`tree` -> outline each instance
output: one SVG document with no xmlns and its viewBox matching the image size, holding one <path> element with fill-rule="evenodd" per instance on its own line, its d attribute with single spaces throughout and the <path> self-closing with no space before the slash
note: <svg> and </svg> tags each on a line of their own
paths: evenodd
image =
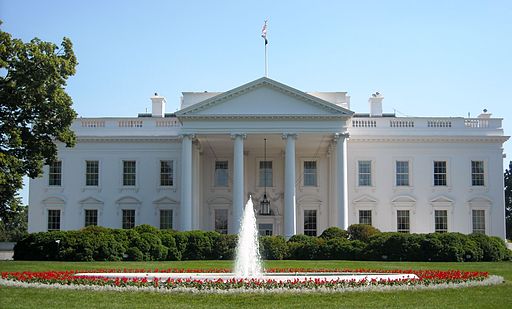
<svg viewBox="0 0 512 309">
<path fill-rule="evenodd" d="M 0 241 L 7 241 L 16 242 L 20 240 L 27 234 L 28 222 L 28 206 L 22 206 L 20 198 L 16 197 L 17 198 L 12 199 L 9 206 L 9 210 L 6 214 L 5 217 L 0 220 Z"/>
<path fill-rule="evenodd" d="M 56 142 L 61 142 L 68 146 L 73 146 L 75 141 L 75 135 L 69 128 L 76 114 L 72 107 L 72 98 L 65 92 L 66 80 L 75 73 L 77 60 L 72 49 L 72 42 L 67 38 L 63 38 L 60 48 L 51 42 L 45 42 L 35 38 L 26 44 L 19 39 L 12 38 L 10 34 L 0 29 L 0 219 L 7 218 L 16 197 L 16 193 L 22 186 L 22 178 L 25 174 L 32 178 L 39 176 L 42 172 L 42 164 L 49 164 L 56 159 L 57 149 Z"/>
<path fill-rule="evenodd" d="M 512 239 L 512 161 L 509 162 L 509 168 L 505 170 L 504 177 L 505 204 L 506 231 L 506 239 Z"/>
</svg>

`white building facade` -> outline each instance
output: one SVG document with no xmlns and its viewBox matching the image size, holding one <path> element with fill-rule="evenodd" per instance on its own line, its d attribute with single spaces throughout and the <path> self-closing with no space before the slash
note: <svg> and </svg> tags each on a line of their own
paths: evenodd
<svg viewBox="0 0 512 309">
<path fill-rule="evenodd" d="M 344 92 L 322 93 L 305 93 L 265 77 L 223 93 L 183 93 L 180 110 L 174 114 L 165 114 L 165 99 L 155 94 L 152 98 L 153 112 L 131 118 L 78 118 L 72 126 L 78 141 L 74 148 L 59 147 L 58 162 L 44 168 L 44 176 L 30 181 L 29 232 L 79 229 L 91 224 L 115 228 L 130 228 L 140 224 L 179 230 L 214 230 L 224 233 L 236 233 L 245 203 L 251 197 L 257 211 L 257 223 L 261 234 L 291 236 L 297 234 L 317 235 L 330 226 L 346 227 L 356 223 L 370 224 L 383 231 L 422 233 L 440 232 L 483 233 L 505 238 L 505 225 L 503 180 L 503 144 L 507 139 L 501 125 L 502 119 L 492 118 L 485 111 L 478 118 L 446 117 L 404 118 L 382 113 L 382 96 L 376 92 L 369 100 L 370 114 L 356 114 L 350 110 L 350 97 Z M 270 205 L 260 204 L 265 196 Z"/>
</svg>

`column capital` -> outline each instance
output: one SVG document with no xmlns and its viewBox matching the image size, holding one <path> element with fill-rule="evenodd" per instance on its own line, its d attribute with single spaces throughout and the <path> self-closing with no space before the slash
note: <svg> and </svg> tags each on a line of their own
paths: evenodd
<svg viewBox="0 0 512 309">
<path fill-rule="evenodd" d="M 283 133 L 282 135 L 282 139 L 285 140 L 289 138 L 289 137 L 295 139 L 297 139 L 297 134 L 295 133 Z"/>
<path fill-rule="evenodd" d="M 243 133 L 233 133 L 229 135 L 232 137 L 230 138 L 234 140 L 235 139 L 238 137 L 241 137 L 244 141 L 247 137 L 247 134 Z"/>
<path fill-rule="evenodd" d="M 192 139 L 194 139 L 196 136 L 196 134 L 190 133 L 186 133 L 184 134 L 180 134 L 180 138 L 182 139 L 186 137 Z"/>
<path fill-rule="evenodd" d="M 338 133 L 334 133 L 333 138 L 333 139 L 336 143 L 338 140 L 346 139 L 349 139 L 350 134 L 347 132 L 340 133 L 342 132 Z"/>
</svg>

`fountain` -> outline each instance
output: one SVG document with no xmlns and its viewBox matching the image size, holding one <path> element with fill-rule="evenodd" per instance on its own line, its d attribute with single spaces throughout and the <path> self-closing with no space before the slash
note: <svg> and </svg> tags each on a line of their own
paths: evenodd
<svg viewBox="0 0 512 309">
<path fill-rule="evenodd" d="M 387 273 L 383 274 L 375 273 L 344 273 L 338 272 L 326 273 L 322 272 L 318 273 L 264 273 L 259 250 L 258 233 L 252 199 L 249 198 L 244 210 L 240 226 L 236 251 L 236 257 L 234 269 L 234 273 L 80 273 L 74 276 L 91 277 L 118 278 L 132 278 L 163 281 L 172 280 L 197 280 L 216 281 L 221 280 L 225 281 L 234 279 L 251 280 L 273 280 L 277 282 L 294 281 L 325 280 L 353 281 L 374 280 L 394 280 L 410 278 L 419 278 L 413 274 L 398 274 Z"/>
</svg>

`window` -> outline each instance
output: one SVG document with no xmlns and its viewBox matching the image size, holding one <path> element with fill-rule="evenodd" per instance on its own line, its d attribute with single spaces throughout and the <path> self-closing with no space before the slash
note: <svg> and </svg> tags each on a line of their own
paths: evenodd
<svg viewBox="0 0 512 309">
<path fill-rule="evenodd" d="M 434 186 L 447 186 L 447 162 L 445 161 L 434 161 Z"/>
<path fill-rule="evenodd" d="M 62 182 L 62 161 L 56 161 L 52 163 L 51 163 L 49 167 L 49 186 L 61 186 Z"/>
<path fill-rule="evenodd" d="M 472 186 L 483 186 L 485 185 L 484 176 L 484 162 L 482 161 L 471 161 L 471 170 Z"/>
<path fill-rule="evenodd" d="M 485 234 L 485 210 L 472 210 L 472 221 L 473 233 L 480 233 Z"/>
<path fill-rule="evenodd" d="M 173 227 L 173 210 L 169 209 L 161 209 L 160 212 L 160 229 L 172 229 Z"/>
<path fill-rule="evenodd" d="M 304 234 L 310 236 L 317 236 L 317 211 L 315 210 L 304 210 Z"/>
<path fill-rule="evenodd" d="M 407 161 L 396 161 L 396 186 L 409 186 L 409 162 Z"/>
<path fill-rule="evenodd" d="M 123 161 L 123 186 L 135 186 L 136 184 L 136 161 Z"/>
<path fill-rule="evenodd" d="M 367 160 L 363 160 L 365 161 L 358 161 L 358 182 L 359 186 L 371 186 L 372 184 L 371 177 L 372 179 L 371 168 L 371 161 Z"/>
<path fill-rule="evenodd" d="M 434 218 L 435 222 L 435 232 L 443 233 L 448 232 L 448 221 L 447 210 L 435 210 Z"/>
<path fill-rule="evenodd" d="M 216 187 L 228 187 L 228 161 L 216 161 L 215 164 L 215 176 L 214 183 Z"/>
<path fill-rule="evenodd" d="M 99 161 L 86 161 L 86 175 L 85 173 L 86 179 L 86 186 L 98 186 L 99 184 Z"/>
<path fill-rule="evenodd" d="M 228 210 L 226 209 L 215 209 L 215 227 L 214 225 L 215 231 L 216 231 L 221 234 L 227 234 L 228 232 Z"/>
<path fill-rule="evenodd" d="M 173 186 L 173 161 L 169 160 L 165 160 L 167 161 L 160 161 L 160 186 Z"/>
<path fill-rule="evenodd" d="M 125 229 L 130 229 L 135 227 L 135 210 L 133 209 L 123 209 L 122 212 L 122 228 Z"/>
<path fill-rule="evenodd" d="M 405 233 L 409 233 L 410 231 L 410 221 L 409 210 L 397 210 L 397 231 L 400 232 Z"/>
<path fill-rule="evenodd" d="M 304 186 L 317 186 L 317 162 L 315 161 L 304 161 Z"/>
<path fill-rule="evenodd" d="M 273 185 L 273 176 L 272 161 L 260 161 L 259 164 L 259 186 L 262 187 L 272 187 Z"/>
<path fill-rule="evenodd" d="M 262 236 L 272 236 L 273 234 L 273 224 L 269 223 L 271 224 L 260 224 L 258 225 L 259 235 Z"/>
<path fill-rule="evenodd" d="M 372 225 L 372 211 L 370 210 L 359 210 L 359 224 L 363 224 Z"/>
<path fill-rule="evenodd" d="M 90 226 L 97 226 L 98 224 L 98 210 L 94 209 L 86 209 L 85 212 L 85 221 L 84 225 L 85 227 Z"/>
<path fill-rule="evenodd" d="M 61 211 L 59 210 L 49 209 L 48 212 L 48 231 L 56 231 L 60 230 L 60 229 L 61 221 L 60 223 L 61 217 Z"/>
</svg>

